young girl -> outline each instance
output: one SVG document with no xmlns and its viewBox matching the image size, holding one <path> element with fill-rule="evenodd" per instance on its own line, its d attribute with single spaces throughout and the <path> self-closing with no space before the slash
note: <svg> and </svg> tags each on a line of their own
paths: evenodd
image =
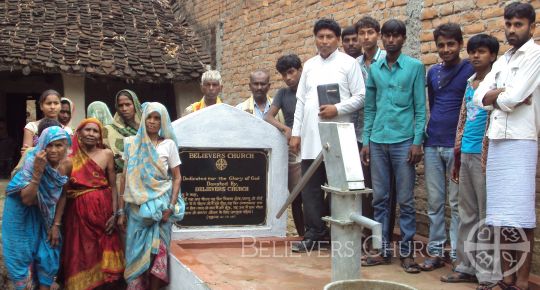
<svg viewBox="0 0 540 290">
<path fill-rule="evenodd" d="M 57 91 L 53 90 L 47 90 L 42 93 L 39 99 L 40 110 L 43 112 L 44 118 L 46 118 L 58 120 L 58 116 L 61 109 L 61 95 Z M 38 120 L 39 121 L 30 122 L 24 127 L 23 146 L 21 151 L 24 152 L 27 148 L 33 147 L 37 144 L 38 136 L 38 127 L 42 119 Z M 67 134 L 72 135 L 72 129 L 66 128 Z"/>
</svg>

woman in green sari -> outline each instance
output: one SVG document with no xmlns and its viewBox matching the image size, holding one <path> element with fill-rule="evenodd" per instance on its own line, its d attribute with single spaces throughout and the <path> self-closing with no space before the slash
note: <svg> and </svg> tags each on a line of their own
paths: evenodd
<svg viewBox="0 0 540 290">
<path fill-rule="evenodd" d="M 115 102 L 116 114 L 115 112 L 113 123 L 104 127 L 104 143 L 114 152 L 115 168 L 116 173 L 122 173 L 124 165 L 122 158 L 122 155 L 124 147 L 124 138 L 127 137 L 136 135 L 139 127 L 142 111 L 141 105 L 137 96 L 133 91 L 125 89 L 118 92 L 115 98 Z"/>
</svg>

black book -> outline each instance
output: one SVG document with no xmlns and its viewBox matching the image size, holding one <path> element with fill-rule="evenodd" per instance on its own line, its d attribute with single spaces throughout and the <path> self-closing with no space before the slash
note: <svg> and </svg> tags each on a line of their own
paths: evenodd
<svg viewBox="0 0 540 290">
<path fill-rule="evenodd" d="M 319 103 L 319 106 L 332 104 L 336 104 L 340 102 L 340 100 L 339 85 L 335 83 L 331 84 L 329 84 L 321 85 L 317 86 L 317 90 Z"/>
</svg>

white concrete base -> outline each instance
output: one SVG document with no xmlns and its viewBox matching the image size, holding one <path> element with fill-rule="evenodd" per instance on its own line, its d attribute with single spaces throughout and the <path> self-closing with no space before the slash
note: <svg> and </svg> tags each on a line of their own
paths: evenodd
<svg viewBox="0 0 540 290">
<path fill-rule="evenodd" d="M 169 268 L 170 272 L 170 282 L 167 288 L 169 290 L 207 290 L 212 289 L 203 281 L 192 271 L 188 267 L 184 265 L 173 255 L 169 253 L 169 259 L 170 263 Z"/>
</svg>

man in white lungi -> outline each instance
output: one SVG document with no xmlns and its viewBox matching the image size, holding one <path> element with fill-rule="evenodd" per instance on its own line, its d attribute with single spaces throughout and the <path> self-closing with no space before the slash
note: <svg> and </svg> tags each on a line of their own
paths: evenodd
<svg viewBox="0 0 540 290">
<path fill-rule="evenodd" d="M 489 139 L 488 157 L 486 172 L 487 201 L 486 216 L 486 224 L 500 230 L 501 255 L 501 259 L 504 287 L 513 285 L 517 289 L 528 289 L 528 282 L 533 244 L 533 231 L 536 226 L 535 207 L 535 179 L 538 150 L 537 140 L 540 130 L 540 46 L 535 43 L 532 37 L 534 33 L 536 14 L 531 4 L 514 2 L 506 6 L 504 12 L 506 40 L 513 47 L 495 62 L 491 71 L 479 86 L 474 96 L 474 104 L 492 110 L 487 134 Z M 529 249 L 518 248 L 518 245 L 530 245 Z"/>
</svg>

